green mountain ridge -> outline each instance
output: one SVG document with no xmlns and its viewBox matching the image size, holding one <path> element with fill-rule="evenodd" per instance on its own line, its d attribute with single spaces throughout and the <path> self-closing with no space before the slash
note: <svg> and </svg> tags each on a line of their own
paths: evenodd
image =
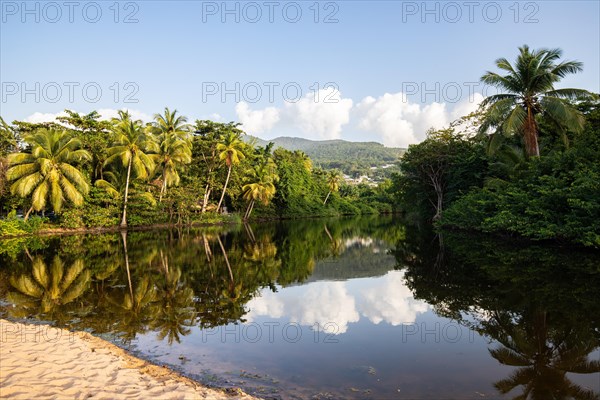
<svg viewBox="0 0 600 400">
<path fill-rule="evenodd" d="M 292 151 L 299 150 L 304 152 L 312 159 L 315 166 L 327 169 L 337 168 L 347 175 L 354 177 L 365 175 L 377 179 L 388 177 L 393 171 L 397 171 L 396 163 L 407 149 L 387 147 L 377 142 L 355 142 L 337 139 L 331 140 L 318 141 L 295 137 L 278 137 L 267 141 L 251 135 L 246 135 L 244 139 L 249 142 L 253 141 L 259 146 L 264 146 L 271 142 L 275 144 L 275 148 L 280 147 Z"/>
</svg>

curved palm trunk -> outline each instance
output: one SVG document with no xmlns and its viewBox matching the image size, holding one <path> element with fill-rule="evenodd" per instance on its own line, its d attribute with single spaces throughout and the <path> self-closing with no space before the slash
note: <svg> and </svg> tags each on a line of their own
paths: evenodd
<svg viewBox="0 0 600 400">
<path fill-rule="evenodd" d="M 24 217 L 24 220 L 27 221 L 31 212 L 33 211 L 33 206 L 31 206 L 27 212 Z"/>
<path fill-rule="evenodd" d="M 327 224 L 324 224 L 324 228 L 325 232 L 328 237 L 330 241 L 331 242 L 332 242 L 333 244 L 334 240 L 326 225 Z"/>
<path fill-rule="evenodd" d="M 232 169 L 232 165 L 230 165 L 228 169 L 228 172 L 224 186 L 222 194 L 217 207 L 217 212 L 219 212 L 221 208 L 221 205 L 223 201 L 226 191 L 228 183 L 230 178 L 230 174 Z"/>
<path fill-rule="evenodd" d="M 122 220 L 120 226 L 122 227 L 127 227 L 126 216 L 128 197 L 128 192 L 130 180 L 130 176 L 132 163 L 133 154 L 130 158 L 128 165 L 126 183 L 124 197 L 124 204 L 123 209 Z"/>
<path fill-rule="evenodd" d="M 327 195 L 324 201 L 323 205 L 325 205 L 331 193 L 331 190 L 330 190 Z"/>
<path fill-rule="evenodd" d="M 256 239 L 252 230 L 252 229 L 248 223 L 244 222 L 244 227 L 252 243 L 256 243 Z"/>
<path fill-rule="evenodd" d="M 127 247 L 127 232 L 125 231 L 121 231 L 121 235 L 123 243 L 124 249 L 125 264 L 127 275 L 130 293 L 131 299 L 133 304 L 134 299 L 133 290 L 130 271 Z"/>
<path fill-rule="evenodd" d="M 524 140 L 526 149 L 528 156 L 533 157 L 539 157 L 538 134 L 537 129 L 537 125 L 535 120 L 535 116 L 533 112 L 529 106 L 527 112 L 527 120 L 525 124 L 524 133 Z"/>
<path fill-rule="evenodd" d="M 254 200 L 251 200 L 247 208 L 246 212 L 244 216 L 244 220 L 250 219 L 249 218 L 250 216 L 254 206 L 255 202 Z"/>
<path fill-rule="evenodd" d="M 220 236 L 217 236 L 217 239 L 223 254 L 230 277 L 232 285 L 234 284 L 234 279 L 233 274 L 226 251 L 220 238 Z"/>
</svg>

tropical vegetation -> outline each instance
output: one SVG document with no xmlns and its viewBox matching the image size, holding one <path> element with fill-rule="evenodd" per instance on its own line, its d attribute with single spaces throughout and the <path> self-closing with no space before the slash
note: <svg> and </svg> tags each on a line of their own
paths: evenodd
<svg viewBox="0 0 600 400">
<path fill-rule="evenodd" d="M 502 92 L 485 98 L 478 110 L 441 129 L 430 129 L 425 140 L 409 147 L 389 173 L 390 177 L 357 184 L 347 165 L 328 164 L 312 159 L 307 152 L 315 152 L 315 143 L 301 139 L 278 138 L 271 144 L 248 135 L 239 123 L 197 120 L 193 123 L 168 107 L 151 122 L 136 121 L 127 111 L 120 111 L 118 117 L 106 122 L 95 110 L 84 116 L 69 110 L 55 122 L 36 124 L 20 121 L 0 122 L 0 214 L 12 216 L 0 222 L 3 234 L 24 234 L 35 230 L 19 219 L 35 213 L 43 222 L 33 221 L 37 229 L 51 217 L 57 225 L 69 228 L 205 223 L 256 218 L 289 218 L 401 212 L 411 220 L 433 222 L 436 226 L 600 247 L 600 96 L 584 90 L 556 87 L 563 77 L 583 70 L 580 61 L 563 61 L 560 49 L 532 49 L 523 45 L 513 63 L 502 57 L 495 62 L 501 72 L 487 72 L 480 78 L 484 84 L 497 86 Z M 337 157 L 351 159 L 350 154 L 373 151 L 381 161 L 393 163 L 399 149 L 387 153 L 371 142 L 350 146 L 349 142 L 324 142 L 325 155 L 338 145 Z M 296 142 L 298 149 L 289 149 Z"/>
<path fill-rule="evenodd" d="M 248 139 L 239 124 L 200 120 L 191 125 L 186 117 L 167 107 L 150 122 L 137 121 L 127 110 L 120 110 L 116 119 L 104 120 L 95 110 L 85 115 L 69 110 L 55 122 L 37 124 L 19 121 L 9 124 L 2 120 L 0 126 L 2 152 L 0 156 L 0 211 L 5 217 L 0 223 L 3 236 L 29 233 L 44 227 L 82 228 L 166 224 L 206 223 L 239 219 L 292 217 L 391 212 L 390 200 L 382 189 L 365 184 L 349 186 L 339 172 L 313 168 L 313 161 L 304 152 L 275 149 L 271 142 L 261 146 Z"/>
<path fill-rule="evenodd" d="M 505 75 L 489 72 L 482 77 L 483 82 L 496 85 L 507 92 L 486 98 L 478 111 L 462 119 L 446 129 L 430 131 L 423 142 L 409 147 L 400 164 L 401 173 L 394 175 L 392 186 L 401 207 L 414 221 L 423 218 L 434 222 L 440 227 L 455 228 L 542 240 L 552 240 L 592 247 L 600 247 L 600 105 L 599 95 L 577 89 L 559 89 L 554 86 L 564 75 L 581 71 L 581 63 L 573 61 L 560 61 L 561 50 L 532 50 L 523 45 L 514 65 L 503 58 L 496 61 L 497 67 L 509 73 Z M 468 126 L 476 126 L 474 132 Z"/>
</svg>

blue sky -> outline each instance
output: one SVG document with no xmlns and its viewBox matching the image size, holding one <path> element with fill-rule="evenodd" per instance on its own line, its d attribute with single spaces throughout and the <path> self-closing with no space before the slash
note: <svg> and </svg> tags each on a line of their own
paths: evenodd
<svg viewBox="0 0 600 400">
<path fill-rule="evenodd" d="M 600 1 L 459 1 L 455 2 L 389 1 L 306 1 L 290 2 L 122 1 L 26 2 L 1 0 L 0 56 L 1 114 L 6 120 L 25 119 L 35 121 L 49 118 L 67 108 L 86 113 L 96 108 L 108 116 L 117 109 L 129 108 L 145 120 L 169 105 L 192 119 L 201 118 L 242 121 L 247 132 L 266 138 L 287 135 L 319 139 L 374 140 L 399 147 L 421 140 L 429 126 L 440 127 L 475 108 L 482 95 L 495 92 L 477 82 L 485 70 L 495 70 L 493 61 L 499 57 L 515 58 L 519 46 L 562 48 L 566 59 L 583 61 L 585 72 L 566 78 L 560 85 L 600 92 Z"/>
</svg>

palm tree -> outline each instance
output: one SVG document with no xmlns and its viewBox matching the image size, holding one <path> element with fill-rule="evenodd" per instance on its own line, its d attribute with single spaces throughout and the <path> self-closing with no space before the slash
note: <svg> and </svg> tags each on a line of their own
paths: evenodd
<svg viewBox="0 0 600 400">
<path fill-rule="evenodd" d="M 266 206 L 275 194 L 276 189 L 273 183 L 273 177 L 269 175 L 264 174 L 260 175 L 255 175 L 256 181 L 243 186 L 243 198 L 249 202 L 247 209 L 244 216 L 244 220 L 249 219 L 254 206 L 257 200 Z"/>
<path fill-rule="evenodd" d="M 166 191 L 167 187 L 179 184 L 180 178 L 177 169 L 185 164 L 189 164 L 192 159 L 192 149 L 191 137 L 186 117 L 182 116 L 176 116 L 177 110 L 170 112 L 169 108 L 165 108 L 164 115 L 155 114 L 155 119 L 154 128 L 158 132 L 159 138 L 158 171 L 160 171 L 162 183 L 159 198 L 162 202 L 162 198 Z"/>
<path fill-rule="evenodd" d="M 240 138 L 240 134 L 236 131 L 230 130 L 221 136 L 221 142 L 217 144 L 217 150 L 219 154 L 220 161 L 224 161 L 228 168 L 228 172 L 221 197 L 217 206 L 217 211 L 220 210 L 226 191 L 233 165 L 239 164 L 241 160 L 245 158 L 243 151 L 245 144 Z"/>
<path fill-rule="evenodd" d="M 82 147 L 90 153 L 92 157 L 91 164 L 91 176 L 93 181 L 99 178 L 103 180 L 103 164 L 106 157 L 106 143 L 110 133 L 111 121 L 101 120 L 101 116 L 97 111 L 93 111 L 85 115 L 81 115 L 74 111 L 66 109 L 65 112 L 68 115 L 57 117 L 57 120 L 66 125 L 82 143 Z"/>
<path fill-rule="evenodd" d="M 577 132 L 583 128 L 584 117 L 565 100 L 574 99 L 594 98 L 593 94 L 584 90 L 567 88 L 555 89 L 554 84 L 567 75 L 582 71 L 582 63 L 575 61 L 565 61 L 557 63 L 562 55 L 561 49 L 542 49 L 530 51 L 528 45 L 519 48 L 520 53 L 514 65 L 504 58 L 496 60 L 497 67 L 508 73 L 504 76 L 494 72 L 488 72 L 480 79 L 486 84 L 495 86 L 507 92 L 490 96 L 482 102 L 482 107 L 487 109 L 487 113 L 480 128 L 480 132 L 487 133 L 490 128 L 497 128 L 496 132 L 508 135 L 522 135 L 528 156 L 539 156 L 538 137 L 538 115 L 547 118 L 559 127 Z"/>
<path fill-rule="evenodd" d="M 244 216 L 244 220 L 249 219 L 256 201 L 260 201 L 264 205 L 268 205 L 269 201 L 274 197 L 276 189 L 274 183 L 280 179 L 277 173 L 277 167 L 271 155 L 271 151 L 273 144 L 272 142 L 263 148 L 259 146 L 255 151 L 255 166 L 250 172 L 249 178 L 250 182 L 242 187 L 243 193 L 243 198 L 249 202 L 248 207 Z"/>
<path fill-rule="evenodd" d="M 155 165 L 149 152 L 157 151 L 157 145 L 145 131 L 140 121 L 133 121 L 127 112 L 119 111 L 120 119 L 114 120 L 114 129 L 113 127 L 114 140 L 112 145 L 108 150 L 108 157 L 105 162 L 105 166 L 116 162 L 126 169 L 126 179 L 124 193 L 124 199 L 121 227 L 127 227 L 126 214 L 131 174 L 133 170 L 135 178 L 147 178 Z"/>
<path fill-rule="evenodd" d="M 87 151 L 81 149 L 81 142 L 64 131 L 42 129 L 25 137 L 25 141 L 30 145 L 31 151 L 27 152 L 14 153 L 8 156 L 10 167 L 7 171 L 7 180 L 14 181 L 10 189 L 12 194 L 24 197 L 32 196 L 32 204 L 25 217 L 26 220 L 32 210 L 40 211 L 45 208 L 47 202 L 49 201 L 54 211 L 58 213 L 62 210 L 63 203 L 65 199 L 80 207 L 84 201 L 83 195 L 88 194 L 89 186 L 84 175 L 73 165 L 79 162 L 90 160 L 91 156 Z"/>
<path fill-rule="evenodd" d="M 332 192 L 337 192 L 339 189 L 339 185 L 341 181 L 342 177 L 340 171 L 336 170 L 332 170 L 328 172 L 327 177 L 327 182 L 329 189 L 329 191 L 325 199 L 323 204 L 325 205 L 328 199 Z"/>
</svg>

